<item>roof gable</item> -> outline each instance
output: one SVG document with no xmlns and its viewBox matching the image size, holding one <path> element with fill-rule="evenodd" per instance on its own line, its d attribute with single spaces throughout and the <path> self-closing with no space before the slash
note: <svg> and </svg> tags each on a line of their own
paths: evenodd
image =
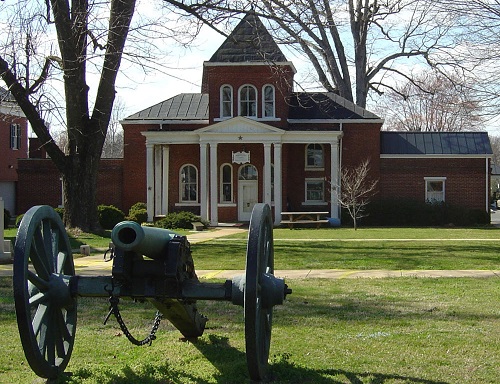
<svg viewBox="0 0 500 384">
<path fill-rule="evenodd" d="M 206 127 L 198 129 L 197 132 L 202 133 L 229 134 L 239 133 L 254 134 L 284 133 L 284 131 L 280 129 L 242 116 L 239 116 L 234 118 L 228 119 Z"/>
<path fill-rule="evenodd" d="M 266 28 L 258 17 L 252 14 L 247 14 L 240 22 L 224 42 L 213 55 L 209 61 L 213 63 L 218 62 L 232 63 L 245 62 L 287 62 L 286 58 Z"/>
<path fill-rule="evenodd" d="M 381 132 L 381 154 L 384 155 L 492 155 L 492 149 L 487 132 Z"/>
</svg>

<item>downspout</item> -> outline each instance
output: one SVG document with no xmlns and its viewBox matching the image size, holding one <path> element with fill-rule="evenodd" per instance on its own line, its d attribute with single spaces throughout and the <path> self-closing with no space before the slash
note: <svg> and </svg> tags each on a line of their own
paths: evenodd
<svg viewBox="0 0 500 384">
<path fill-rule="evenodd" d="M 490 180 L 489 174 L 490 176 L 489 167 L 489 159 L 490 158 L 486 157 L 486 178 L 485 176 L 486 182 L 485 181 L 486 187 L 486 211 L 487 213 L 490 212 L 490 203 L 489 199 L 490 197 L 489 178 Z"/>
</svg>

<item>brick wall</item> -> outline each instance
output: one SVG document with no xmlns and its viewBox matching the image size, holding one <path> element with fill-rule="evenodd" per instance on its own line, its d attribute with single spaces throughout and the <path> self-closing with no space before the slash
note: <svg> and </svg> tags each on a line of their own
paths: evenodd
<svg viewBox="0 0 500 384">
<path fill-rule="evenodd" d="M 27 124 L 27 120 L 24 118 L 20 118 L 8 115 L 0 114 L 0 181 L 5 181 L 12 182 L 17 180 L 17 158 L 26 158 L 28 153 Z M 17 149 L 11 149 L 10 146 L 11 131 L 10 127 L 12 123 L 19 124 L 21 125 L 21 146 Z"/>
<path fill-rule="evenodd" d="M 258 117 L 262 117 L 262 87 L 266 84 L 271 84 L 275 86 L 275 116 L 281 117 L 281 121 L 277 122 L 269 122 L 269 124 L 278 127 L 286 127 L 289 106 L 287 101 L 291 91 L 293 82 L 293 72 L 290 66 L 279 66 L 261 65 L 237 66 L 204 67 L 204 82 L 203 93 L 210 93 L 209 106 L 210 120 L 212 124 L 215 118 L 220 118 L 220 89 L 223 84 L 230 84 L 233 88 L 233 116 L 238 116 L 238 91 L 241 86 L 247 84 L 255 86 L 257 90 L 257 105 Z"/>
<path fill-rule="evenodd" d="M 21 159 L 18 163 L 18 181 L 16 191 L 16 213 L 19 214 L 25 212 L 34 205 L 49 205 L 56 208 L 62 204 L 62 190 L 60 173 L 50 159 Z M 97 204 L 113 205 L 123 210 L 122 196 L 123 176 L 123 160 L 119 159 L 101 159 L 97 191 Z"/>
<path fill-rule="evenodd" d="M 445 201 L 450 204 L 473 209 L 486 209 L 486 160 L 481 158 L 429 158 L 425 159 L 409 158 L 382 158 L 381 163 L 381 177 L 379 185 L 381 199 L 397 198 L 421 201 L 425 201 L 425 177 L 446 177 L 445 186 Z"/>
</svg>

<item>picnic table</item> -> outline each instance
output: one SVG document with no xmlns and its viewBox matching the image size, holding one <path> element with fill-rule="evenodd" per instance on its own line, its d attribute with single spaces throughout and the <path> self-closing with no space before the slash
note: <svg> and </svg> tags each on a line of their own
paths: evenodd
<svg viewBox="0 0 500 384">
<path fill-rule="evenodd" d="M 287 224 L 291 230 L 295 225 L 308 224 L 315 224 L 318 229 L 321 225 L 321 224 L 328 223 L 326 217 L 330 212 L 296 212 L 281 212 L 282 217 L 281 224 Z"/>
</svg>

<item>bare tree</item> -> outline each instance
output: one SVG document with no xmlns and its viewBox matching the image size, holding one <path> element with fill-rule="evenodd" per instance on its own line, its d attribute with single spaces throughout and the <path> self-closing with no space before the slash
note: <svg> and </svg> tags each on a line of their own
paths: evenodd
<svg viewBox="0 0 500 384">
<path fill-rule="evenodd" d="M 370 178 L 370 165 L 369 160 L 366 160 L 354 168 L 343 168 L 341 171 L 341 180 L 340 193 L 338 199 L 341 206 L 347 210 L 353 221 L 353 226 L 356 231 L 357 225 L 359 219 L 365 216 L 365 210 L 370 201 L 371 197 L 375 194 L 378 181 Z"/>
<path fill-rule="evenodd" d="M 317 80 L 325 90 L 337 92 L 343 97 L 365 108 L 370 89 L 382 93 L 391 88 L 395 80 L 412 79 L 412 68 L 416 65 L 434 65 L 432 56 L 444 47 L 451 48 L 454 42 L 445 40 L 451 23 L 445 12 L 436 13 L 436 8 L 423 0 L 394 0 L 390 1 L 368 0 L 255 0 L 243 2 L 236 0 L 208 0 L 204 2 L 163 0 L 167 3 L 195 16 L 198 22 L 202 21 L 213 26 L 219 25 L 235 14 L 252 12 L 268 20 L 270 30 L 277 41 L 298 50 L 308 58 L 317 75 Z"/>
<path fill-rule="evenodd" d="M 388 130 L 417 131 L 427 132 L 432 131 L 445 131 L 452 132 L 477 130 L 483 128 L 482 107 L 472 94 L 471 89 L 457 78 L 450 79 L 437 72 L 426 72 L 421 74 L 412 81 L 408 81 L 400 85 L 395 85 L 393 89 L 380 98 L 379 103 L 374 111 L 385 117 L 384 128 Z"/>
<path fill-rule="evenodd" d="M 102 158 L 123 158 L 123 150 L 124 140 L 123 130 L 120 123 L 120 119 L 124 118 L 125 112 L 125 105 L 122 99 L 117 98 L 115 102 L 113 107 L 111 119 L 108 129 L 108 133 L 105 140 L 102 153 Z"/>
<path fill-rule="evenodd" d="M 161 61 L 153 59 L 157 51 L 154 42 L 156 37 L 172 36 L 172 31 L 168 25 L 154 22 L 162 16 L 160 9 L 156 10 L 151 18 L 137 13 L 135 0 L 113 0 L 104 2 L 95 0 L 21 0 L 16 2 L 0 2 L 0 23 L 2 27 L 0 38 L 0 76 L 29 121 L 33 130 L 62 175 L 64 190 L 65 214 L 64 221 L 67 226 L 80 228 L 86 231 L 99 229 L 96 202 L 97 177 L 101 155 L 110 124 L 112 110 L 116 93 L 116 79 L 123 60 L 146 71 L 153 67 L 161 67 Z M 50 123 L 65 130 L 67 135 L 67 145 L 61 149 L 56 143 L 52 133 L 49 128 Z"/>
</svg>

